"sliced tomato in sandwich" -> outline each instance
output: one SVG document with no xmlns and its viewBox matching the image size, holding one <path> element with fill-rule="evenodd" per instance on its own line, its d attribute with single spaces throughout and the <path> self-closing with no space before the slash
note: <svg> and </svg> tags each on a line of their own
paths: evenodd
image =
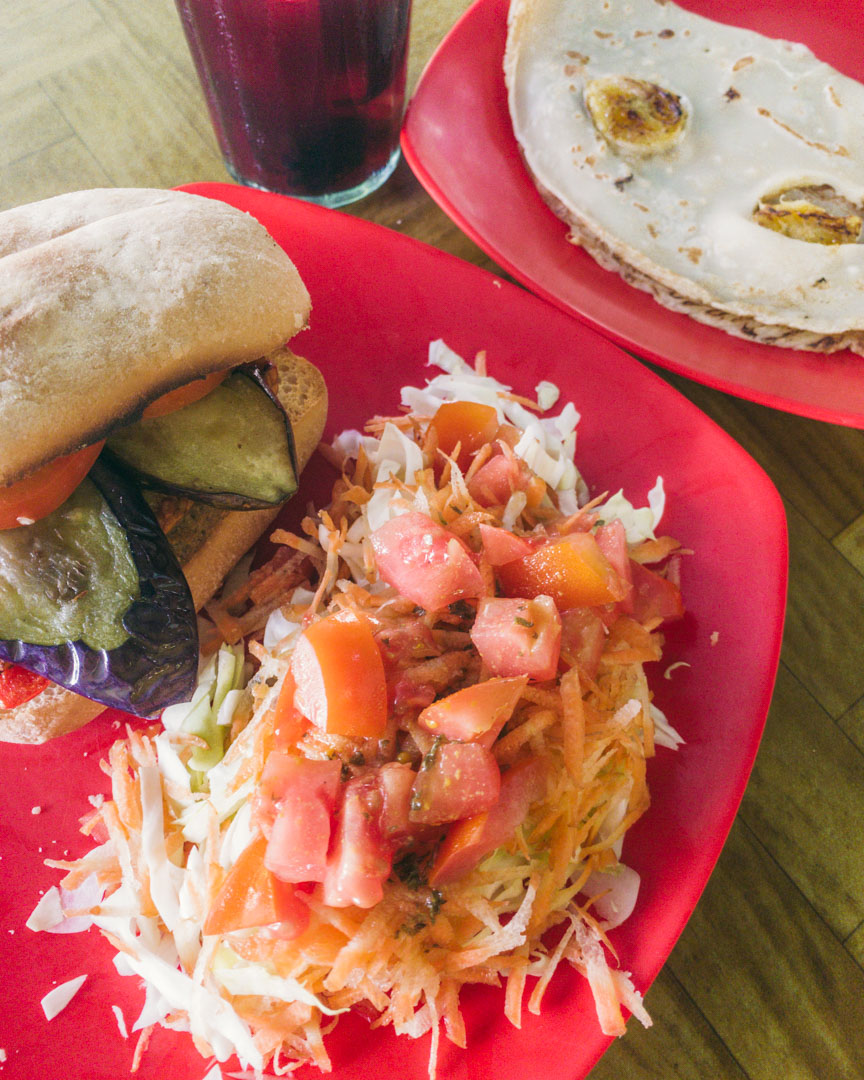
<svg viewBox="0 0 864 1080">
<path fill-rule="evenodd" d="M 0 489 L 0 531 L 31 524 L 43 518 L 60 506 L 79 485 L 95 461 L 104 445 L 103 440 L 48 463 L 28 477 Z"/>
</svg>

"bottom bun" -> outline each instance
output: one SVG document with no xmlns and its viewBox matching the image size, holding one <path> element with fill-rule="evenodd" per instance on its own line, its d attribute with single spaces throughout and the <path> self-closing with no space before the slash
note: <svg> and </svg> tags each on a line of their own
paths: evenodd
<svg viewBox="0 0 864 1080">
<path fill-rule="evenodd" d="M 49 684 L 43 691 L 30 701 L 13 709 L 0 709 L 0 741 L 37 744 L 59 735 L 76 730 L 104 711 L 105 706 L 92 701 L 54 684 Z"/>
<path fill-rule="evenodd" d="M 148 500 L 160 520 L 184 570 L 197 609 L 201 608 L 217 591 L 227 573 L 256 542 L 279 513 L 280 508 L 250 511 L 226 511 L 207 506 L 173 498 L 148 493 Z M 309 362 L 283 347 L 268 357 L 279 373 L 279 397 L 292 423 L 298 466 L 302 471 L 317 446 L 322 434 L 327 412 L 327 389 L 320 372 Z M 78 729 L 103 711 L 105 707 L 64 688 L 51 684 L 32 700 L 13 709 L 0 709 L 0 742 L 40 743 Z"/>
</svg>

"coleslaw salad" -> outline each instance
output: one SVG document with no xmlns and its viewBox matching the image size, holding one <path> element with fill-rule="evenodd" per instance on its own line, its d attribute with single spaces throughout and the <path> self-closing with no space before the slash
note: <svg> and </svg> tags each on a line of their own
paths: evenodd
<svg viewBox="0 0 864 1080">
<path fill-rule="evenodd" d="M 434 1076 L 439 1034 L 466 1046 L 458 993 L 470 982 L 504 985 L 504 1013 L 518 1028 L 524 1006 L 536 1013 L 558 964 L 570 962 L 589 980 L 603 1032 L 622 1035 L 625 1011 L 650 1024 L 636 986 L 617 965 L 606 933 L 631 915 L 639 877 L 620 860 L 625 832 L 649 807 L 646 765 L 658 745 L 673 748 L 682 740 L 652 701 L 643 665 L 661 660 L 663 622 L 680 616 L 680 544 L 655 532 L 665 503 L 660 479 L 639 509 L 620 492 L 592 499 L 575 463 L 578 412 L 570 402 L 550 417 L 558 391 L 542 382 L 532 402 L 487 375 L 482 355 L 473 367 L 436 341 L 429 362 L 442 370 L 423 387 L 402 390 L 403 413 L 339 435 L 327 453 L 340 470 L 329 507 L 306 519 L 299 535 L 276 531 L 279 550 L 270 563 L 230 586 L 209 611 L 220 646 L 203 667 L 193 700 L 165 711 L 161 727 L 131 729 L 110 751 L 111 799 L 95 799 L 82 829 L 96 843 L 81 859 L 50 863 L 67 872 L 58 893 L 42 899 L 29 925 L 36 929 L 100 929 L 117 949 L 116 970 L 144 981 L 147 999 L 137 1023 L 139 1059 L 154 1024 L 190 1032 L 200 1052 L 223 1063 L 236 1054 L 242 1069 L 282 1076 L 306 1061 L 330 1070 L 324 1035 L 348 1008 L 414 1038 L 431 1033 L 430 1075 Z"/>
</svg>

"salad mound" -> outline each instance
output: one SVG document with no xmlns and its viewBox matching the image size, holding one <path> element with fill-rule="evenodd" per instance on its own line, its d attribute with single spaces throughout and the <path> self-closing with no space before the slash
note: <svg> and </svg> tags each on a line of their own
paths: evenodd
<svg viewBox="0 0 864 1080">
<path fill-rule="evenodd" d="M 482 353 L 473 368 L 438 341 L 429 356 L 444 372 L 401 395 L 406 412 L 340 435 L 327 452 L 340 470 L 329 507 L 304 520 L 300 535 L 276 531 L 277 554 L 210 605 L 212 654 L 191 702 L 166 709 L 161 725 L 129 730 L 109 751 L 110 798 L 95 797 L 82 831 L 96 844 L 79 860 L 49 864 L 67 871 L 60 887 L 64 918 L 99 927 L 117 949 L 116 970 L 146 982 L 138 1057 L 154 1024 L 190 1032 L 200 1053 L 280 1075 L 307 1061 L 330 1071 L 324 1036 L 349 1008 L 414 1039 L 431 1032 L 430 1076 L 434 1076 L 439 1033 L 464 1048 L 468 1037 L 458 1002 L 466 983 L 504 985 L 504 1014 L 518 1028 L 524 1003 L 535 1014 L 557 966 L 572 963 L 589 981 L 603 1033 L 623 1035 L 625 1011 L 651 1023 L 630 977 L 618 968 L 606 933 L 631 915 L 639 876 L 620 860 L 625 832 L 650 806 L 645 766 L 659 744 L 673 749 L 681 740 L 652 702 L 644 666 L 661 658 L 663 622 L 682 616 L 679 543 L 654 533 L 665 501 L 659 479 L 645 508 L 635 509 L 622 494 L 592 498 L 574 463 L 577 412 L 571 403 L 549 418 L 558 391 L 543 382 L 533 403 L 486 375 Z"/>
</svg>

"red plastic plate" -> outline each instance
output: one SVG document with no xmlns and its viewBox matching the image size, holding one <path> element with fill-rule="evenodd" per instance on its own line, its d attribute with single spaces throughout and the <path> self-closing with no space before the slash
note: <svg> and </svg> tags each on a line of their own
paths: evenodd
<svg viewBox="0 0 864 1080">
<path fill-rule="evenodd" d="M 528 293 L 462 261 L 365 221 L 284 198 L 226 185 L 196 185 L 192 190 L 236 204 L 257 216 L 293 256 L 313 296 L 312 328 L 298 337 L 294 347 L 321 367 L 331 390 L 328 434 L 397 408 L 399 387 L 424 380 L 428 342 L 440 336 L 466 357 L 486 348 L 491 372 L 529 394 L 541 379 L 553 379 L 580 410 L 578 462 L 594 493 L 621 488 L 640 505 L 659 474 L 664 477 L 669 505 L 662 528 L 694 550 L 683 570 L 688 614 L 669 631 L 664 665 L 652 674 L 657 700 L 687 741 L 677 752 L 660 750 L 648 769 L 654 804 L 625 843 L 625 857 L 644 877 L 635 916 L 612 935 L 623 966 L 644 990 L 660 969 L 700 895 L 728 833 L 756 753 L 774 682 L 784 615 L 787 552 L 784 514 L 779 496 L 766 475 L 736 443 L 662 380 L 596 333 Z M 119 1004 L 130 1027 L 144 998 L 135 978 L 119 978 L 110 963 L 111 949 L 97 933 L 62 936 L 30 933 L 24 924 L 40 893 L 60 876 L 43 866 L 43 858 L 82 854 L 87 845 L 76 829 L 90 794 L 109 790 L 97 763 L 121 729 L 118 715 L 106 714 L 80 731 L 40 747 L 0 746 L 0 966 L 4 990 L 0 1042 L 7 1055 L 1 1080 L 64 1076 L 68 1080 L 123 1080 L 132 1060 L 133 1040 L 122 1040 L 109 1006 Z M 493 1076 L 500 1080 L 540 1080 L 554 1059 L 561 1080 L 582 1078 L 608 1043 L 599 1032 L 588 987 L 574 971 L 561 969 L 548 992 L 540 1018 L 526 1013 L 521 1032 L 504 1021 L 503 991 L 479 986 L 464 995 L 470 1051 L 463 1054 L 442 1038 L 438 1076 L 454 1080 Z M 427 1077 L 429 1036 L 414 1043 L 347 1016 L 329 1039 L 336 1080 L 370 1080 L 389 1075 L 416 1080 Z M 140 1080 L 200 1080 L 207 1070 L 186 1036 L 157 1030 L 137 1075 Z M 38 1002 L 52 985 L 85 972 L 92 973 L 78 995 L 54 1021 L 46 1024 Z M 301 514 L 309 498 L 325 499 L 334 474 L 318 459 L 306 470 L 292 514 Z M 676 661 L 688 662 L 664 680 L 662 669 Z M 305 1067 L 295 1075 L 310 1080 L 315 1072 Z"/>
<path fill-rule="evenodd" d="M 403 153 L 424 187 L 454 221 L 501 266 L 530 289 L 645 358 L 702 383 L 766 405 L 813 418 L 864 428 L 864 359 L 846 351 L 828 356 L 749 343 L 663 308 L 647 294 L 626 284 L 617 274 L 602 270 L 588 254 L 566 242 L 566 226 L 544 205 L 522 163 L 510 123 L 502 70 L 508 0 L 478 0 L 455 26 L 429 62 L 407 113 L 402 136 Z M 848 31 L 860 14 L 858 0 L 836 0 L 831 5 L 802 0 L 685 0 L 682 6 L 712 18 L 807 44 L 818 56 L 850 76 L 864 79 L 864 58 L 856 36 Z"/>
</svg>

